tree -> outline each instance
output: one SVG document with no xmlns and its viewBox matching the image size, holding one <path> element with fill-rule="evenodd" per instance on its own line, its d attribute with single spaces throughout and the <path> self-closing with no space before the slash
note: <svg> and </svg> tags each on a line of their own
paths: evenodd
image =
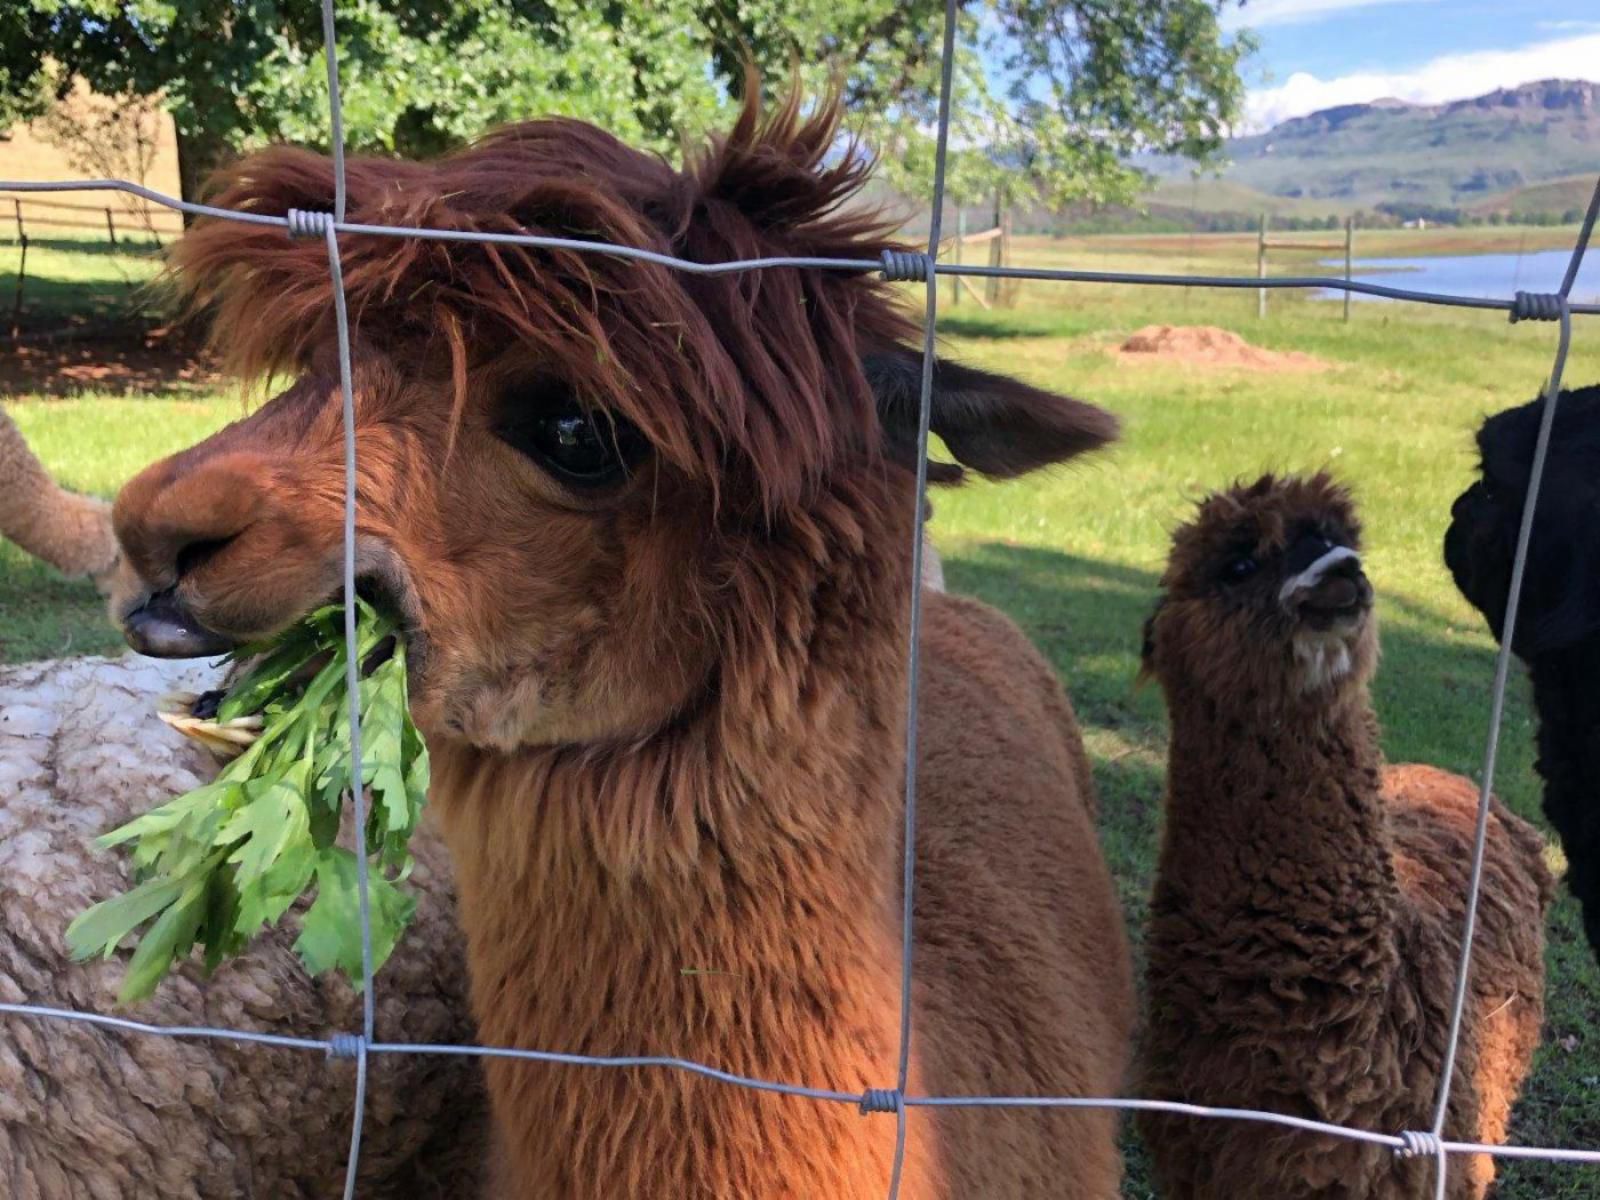
<svg viewBox="0 0 1600 1200">
<path fill-rule="evenodd" d="M 491 125 L 531 115 L 558 112 L 594 120 L 632 142 L 669 153 L 713 123 L 742 90 L 747 61 L 769 89 L 783 88 L 794 74 L 813 88 L 841 79 L 854 126 L 882 160 L 889 183 L 924 196 L 931 173 L 943 3 L 933 0 L 339 0 L 337 19 L 346 143 L 356 149 L 423 155 L 441 152 Z M 1251 48 L 1248 37 L 1223 35 L 1218 13 L 1230 0 L 965 0 L 961 10 L 949 184 L 954 200 L 1001 194 L 1016 199 L 1127 201 L 1143 181 L 1125 160 L 1138 149 L 1211 158 L 1241 109 L 1240 60 Z M 13 0 L 0 6 L 0 113 L 36 111 L 41 85 L 63 92 L 77 76 L 103 95 L 161 95 L 176 124 L 183 195 L 193 200 L 210 170 L 231 154 L 274 139 L 325 145 L 329 120 L 317 0 Z"/>
</svg>

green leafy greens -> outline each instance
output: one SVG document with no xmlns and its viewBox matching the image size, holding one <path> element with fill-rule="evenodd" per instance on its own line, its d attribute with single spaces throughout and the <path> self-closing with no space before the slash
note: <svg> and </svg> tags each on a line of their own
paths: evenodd
<svg viewBox="0 0 1600 1200">
<path fill-rule="evenodd" d="M 234 661 L 258 660 L 229 689 L 216 716 L 219 721 L 260 713 L 262 735 L 208 783 L 156 808 L 97 840 L 102 849 L 132 843 L 136 887 L 83 912 L 68 926 L 67 941 L 75 960 L 111 955 L 143 926 L 119 993 L 123 1003 L 149 996 L 173 965 L 202 945 L 207 972 L 243 950 L 264 927 L 276 924 L 302 894 L 316 888 L 294 947 L 310 973 L 339 969 L 360 989 L 363 980 L 356 855 L 337 844 L 343 798 L 351 789 L 350 728 L 342 607 L 334 605 L 316 611 L 274 640 L 237 650 Z M 426 747 L 409 717 L 404 646 L 394 621 L 358 599 L 357 660 L 363 664 L 381 658 L 359 681 L 363 784 L 371 790 L 366 826 L 374 970 L 386 961 L 413 916 L 415 902 L 402 887 L 413 865 L 407 848 L 425 802 L 429 771 Z M 394 652 L 384 659 L 376 652 L 392 639 Z"/>
</svg>

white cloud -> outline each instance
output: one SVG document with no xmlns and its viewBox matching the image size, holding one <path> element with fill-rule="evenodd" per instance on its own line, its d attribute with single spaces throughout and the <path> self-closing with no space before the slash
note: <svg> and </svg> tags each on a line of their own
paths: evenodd
<svg viewBox="0 0 1600 1200">
<path fill-rule="evenodd" d="M 1222 22 L 1224 29 L 1231 30 L 1313 22 L 1347 10 L 1405 3 L 1433 2 L 1430 0 L 1246 0 L 1242 7 L 1231 7 L 1223 14 Z"/>
<path fill-rule="evenodd" d="M 1324 80 L 1305 71 L 1293 74 L 1279 86 L 1251 91 L 1247 99 L 1243 131 L 1257 131 L 1287 119 L 1332 106 L 1393 98 L 1419 103 L 1438 103 L 1480 95 L 1500 87 L 1510 87 L 1544 78 L 1593 79 L 1600 75 L 1600 33 L 1546 41 L 1506 51 L 1489 51 L 1441 56 L 1411 69 L 1391 72 L 1357 72 Z"/>
</svg>

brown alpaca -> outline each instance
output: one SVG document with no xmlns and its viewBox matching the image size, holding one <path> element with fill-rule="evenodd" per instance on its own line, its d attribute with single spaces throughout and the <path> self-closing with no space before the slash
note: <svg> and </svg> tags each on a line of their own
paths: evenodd
<svg viewBox="0 0 1600 1200">
<path fill-rule="evenodd" d="M 1149 926 L 1149 1032 L 1141 1054 L 1144 1093 L 1152 1098 L 1268 1110 L 1385 1133 L 1428 1129 L 1447 1037 L 1475 827 L 1477 788 L 1467 780 L 1429 767 L 1383 767 L 1367 685 L 1379 655 L 1371 588 L 1360 567 L 1358 526 L 1350 496 L 1327 476 L 1270 478 L 1211 496 L 1175 535 L 1159 604 L 1146 629 L 1144 665 L 1162 684 L 1172 724 L 1166 821 Z M 1542 919 L 1553 892 L 1538 833 L 1496 803 L 1491 819 L 1467 1013 L 1445 1130 L 1449 1139 L 1498 1144 L 1539 1037 L 1543 997 Z M 1386 1148 L 1260 1124 L 1149 1115 L 1141 1120 L 1166 1200 L 1414 1200 L 1433 1177 L 1434 1159 L 1402 1159 Z M 1449 1197 L 1482 1197 L 1494 1175 L 1491 1159 L 1452 1159 Z"/>
<path fill-rule="evenodd" d="M 456 868 L 478 1028 L 485 1043 L 601 1055 L 674 1054 L 757 1077 L 854 1092 L 894 1084 L 898 1031 L 901 787 L 918 355 L 905 347 L 915 328 L 889 288 L 870 276 L 793 269 L 702 278 L 600 255 L 344 235 L 340 244 L 354 327 L 362 575 L 409 624 L 414 713 L 435 757 L 433 792 Z M 1095 839 L 1092 784 L 1072 709 L 1049 669 L 1011 623 L 982 605 L 929 591 L 925 606 L 912 1092 L 1101 1095 L 1121 1087 L 1133 1004 L 1129 961 L 1114 891 Z M 117 500 L 116 528 L 142 582 L 118 606 L 134 645 L 194 653 L 276 630 L 336 592 L 341 549 L 341 429 L 328 266 L 321 242 L 292 242 L 275 229 L 215 224 L 187 235 L 177 261 L 237 368 L 298 378 L 256 414 L 134 479 Z M 888 235 L 847 201 L 864 180 L 859 157 L 826 168 L 838 110 L 802 122 L 795 102 L 763 122 L 754 108 L 682 174 L 581 122 L 534 121 L 429 165 L 370 159 L 348 164 L 351 220 L 602 239 L 712 261 L 765 253 L 877 258 Z M 894 1118 L 733 1087 L 674 1070 L 600 1070 L 492 1060 L 486 1070 L 502 1151 L 495 1197 L 877 1198 L 889 1182 Z M 1106 1112 L 911 1110 L 905 1197 L 1114 1197 L 1120 1175 L 1114 1118 Z M 1101 410 L 947 362 L 939 367 L 933 424 L 961 465 L 1008 477 L 1105 444 L 1116 423 Z M 280 149 L 242 163 L 218 202 L 268 213 L 331 207 L 333 173 L 323 156 Z"/>
<path fill-rule="evenodd" d="M 53 481 L 31 451 L 11 417 L 0 408 L 0 537 L 11 541 L 31 555 L 45 561 L 68 576 L 90 576 L 105 587 L 118 562 L 118 550 L 111 528 L 110 507 L 103 501 L 65 491 Z"/>
</svg>

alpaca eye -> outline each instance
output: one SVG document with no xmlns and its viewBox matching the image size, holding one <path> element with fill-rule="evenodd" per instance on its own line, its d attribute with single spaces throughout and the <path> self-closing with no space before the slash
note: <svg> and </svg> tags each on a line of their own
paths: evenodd
<svg viewBox="0 0 1600 1200">
<path fill-rule="evenodd" d="M 515 390 L 504 398 L 494 432 L 502 441 L 539 463 L 564 483 L 575 488 L 591 488 L 614 482 L 638 457 L 643 441 L 627 422 L 585 409 L 567 389 L 548 386 Z"/>
<path fill-rule="evenodd" d="M 1231 560 L 1225 567 L 1223 572 L 1225 580 L 1235 583 L 1247 580 L 1257 572 L 1260 566 L 1254 557 L 1246 555 Z"/>
</svg>

